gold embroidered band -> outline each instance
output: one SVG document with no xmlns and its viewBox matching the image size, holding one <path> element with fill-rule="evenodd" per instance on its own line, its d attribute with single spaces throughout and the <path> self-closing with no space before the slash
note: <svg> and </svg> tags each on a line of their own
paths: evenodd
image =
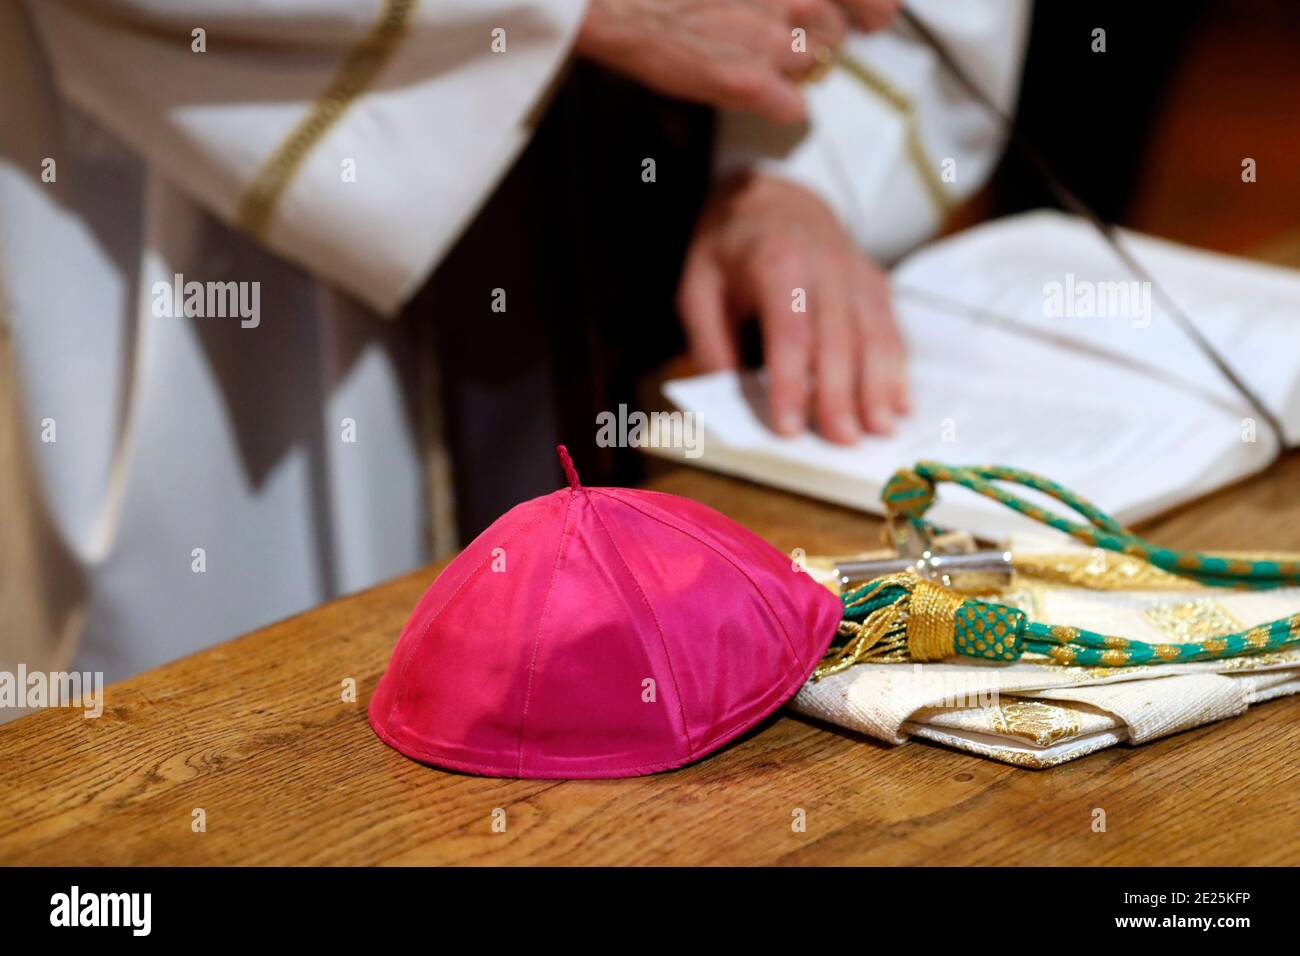
<svg viewBox="0 0 1300 956">
<path fill-rule="evenodd" d="M 236 216 L 236 226 L 255 236 L 263 235 L 281 198 L 308 155 L 390 60 L 408 27 L 419 0 L 384 0 L 382 11 L 366 36 L 350 50 L 329 85 L 277 149 L 264 163 L 241 200 Z"/>
</svg>

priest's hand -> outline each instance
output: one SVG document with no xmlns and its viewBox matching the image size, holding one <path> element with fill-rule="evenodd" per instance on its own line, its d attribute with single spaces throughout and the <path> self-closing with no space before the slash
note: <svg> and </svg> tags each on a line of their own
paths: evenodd
<svg viewBox="0 0 1300 956">
<path fill-rule="evenodd" d="M 738 361 L 736 334 L 739 321 L 757 313 L 763 340 L 773 427 L 784 435 L 802 432 L 811 417 L 822 436 L 839 443 L 855 442 L 862 432 L 889 434 L 895 416 L 909 411 L 903 345 L 892 314 L 887 276 L 857 248 L 832 211 L 817 195 L 791 181 L 751 173 L 724 186 L 708 202 L 691 243 L 677 298 L 694 362 L 705 371 L 735 367 Z"/>
<path fill-rule="evenodd" d="M 776 123 L 794 123 L 806 118 L 806 105 L 798 81 L 840 46 L 847 28 L 846 11 L 856 16 L 864 9 L 888 6 L 894 0 L 592 0 L 576 39 L 576 53 L 632 78 L 657 92 L 721 108 L 752 112 Z M 807 32 L 803 44 L 795 44 L 792 31 L 801 27 Z"/>
<path fill-rule="evenodd" d="M 866 32 L 889 28 L 902 10 L 902 0 L 835 0 L 848 16 L 853 26 Z"/>
</svg>

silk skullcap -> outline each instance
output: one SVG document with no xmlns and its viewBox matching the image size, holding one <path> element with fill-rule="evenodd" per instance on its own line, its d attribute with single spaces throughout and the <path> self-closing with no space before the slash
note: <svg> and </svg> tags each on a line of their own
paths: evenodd
<svg viewBox="0 0 1300 956">
<path fill-rule="evenodd" d="M 370 723 L 380 738 L 410 758 L 449 769 L 493 776 L 540 778 L 632 776 L 676 768 L 709 754 L 756 725 L 799 691 L 826 650 L 840 622 L 840 601 L 769 544 L 725 516 L 692 500 L 652 491 L 581 486 L 564 447 L 559 448 L 570 486 L 518 505 L 485 530 L 434 581 L 411 614 L 369 706 Z"/>
</svg>

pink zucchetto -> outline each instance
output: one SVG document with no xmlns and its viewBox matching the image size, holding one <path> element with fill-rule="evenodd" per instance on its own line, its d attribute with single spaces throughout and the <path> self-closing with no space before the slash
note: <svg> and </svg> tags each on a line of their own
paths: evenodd
<svg viewBox="0 0 1300 956">
<path fill-rule="evenodd" d="M 410 758 L 449 769 L 493 776 L 533 778 L 627 777 L 675 768 L 702 758 L 756 725 L 799 691 L 826 650 L 840 621 L 841 602 L 769 544 L 733 521 L 693 500 L 651 491 L 581 486 L 564 447 L 559 448 L 570 486 L 519 505 L 497 520 L 447 566 L 425 593 L 403 629 L 392 658 L 369 704 L 370 723 L 383 740 Z"/>
</svg>

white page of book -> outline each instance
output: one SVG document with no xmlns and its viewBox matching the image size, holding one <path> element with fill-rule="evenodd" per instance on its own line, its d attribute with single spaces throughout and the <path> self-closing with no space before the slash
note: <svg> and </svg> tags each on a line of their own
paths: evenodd
<svg viewBox="0 0 1300 956">
<path fill-rule="evenodd" d="M 1044 338 L 1124 360 L 1225 401 L 1249 417 L 1252 411 L 1222 374 L 1161 308 L 1159 296 L 1132 285 L 1135 280 L 1088 222 L 1058 212 L 1036 211 L 983 224 L 924 248 L 901 262 L 892 275 L 899 297 L 931 297 L 984 315 L 984 321 L 1004 321 Z M 1124 231 L 1122 242 L 1242 379 L 1283 422 L 1288 443 L 1300 443 L 1300 272 L 1200 250 Z"/>
<path fill-rule="evenodd" d="M 880 514 L 879 489 L 894 471 L 926 458 L 950 464 L 1002 464 L 1039 472 L 1071 488 L 1127 524 L 1141 519 L 1267 465 L 1275 447 L 1266 433 L 1253 443 L 1242 441 L 1240 412 L 1124 365 L 981 322 L 923 302 L 900 299 L 895 304 L 907 344 L 914 410 L 889 437 L 866 436 L 853 446 L 835 445 L 812 433 L 782 439 L 763 423 L 767 404 L 762 374 L 723 372 L 665 383 L 665 395 L 680 408 L 697 414 L 705 431 L 703 454 L 693 462 Z M 938 523 L 996 539 L 1033 524 L 998 504 L 956 486 L 943 488 L 931 517 Z"/>
</svg>

